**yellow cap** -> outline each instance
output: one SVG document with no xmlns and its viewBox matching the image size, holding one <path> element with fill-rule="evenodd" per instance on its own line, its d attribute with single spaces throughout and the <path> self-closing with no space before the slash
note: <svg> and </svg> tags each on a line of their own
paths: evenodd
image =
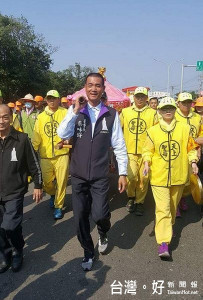
<svg viewBox="0 0 203 300">
<path fill-rule="evenodd" d="M 166 106 L 172 106 L 176 108 L 177 108 L 175 102 L 175 100 L 173 98 L 169 97 L 165 97 L 161 99 L 158 106 L 158 109 L 160 109 Z"/>
<path fill-rule="evenodd" d="M 193 98 L 192 100 L 192 95 L 190 93 L 184 92 L 182 94 L 181 92 L 178 96 L 177 102 L 178 101 L 183 102 L 181 101 L 191 100 L 192 102 Z"/>
<path fill-rule="evenodd" d="M 144 95 L 148 96 L 148 92 L 147 88 L 143 87 L 137 87 L 134 92 L 134 95 L 139 94 L 144 94 Z"/>
<path fill-rule="evenodd" d="M 49 97 L 60 98 L 58 91 L 54 90 L 51 90 L 47 92 L 46 97 L 46 98 Z"/>
</svg>

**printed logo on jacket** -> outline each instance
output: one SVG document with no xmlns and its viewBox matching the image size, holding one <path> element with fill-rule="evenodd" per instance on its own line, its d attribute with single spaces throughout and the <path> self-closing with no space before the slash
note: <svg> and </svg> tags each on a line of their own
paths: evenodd
<svg viewBox="0 0 203 300">
<path fill-rule="evenodd" d="M 169 146 L 169 142 L 167 141 L 164 142 L 160 144 L 159 151 L 161 156 L 165 161 L 169 161 L 169 159 L 170 157 L 170 160 L 174 160 L 179 156 L 180 152 L 180 146 L 178 142 L 174 140 L 171 140 L 170 143 L 170 148 Z"/>
<path fill-rule="evenodd" d="M 102 121 L 102 131 L 101 129 L 100 133 L 109 133 L 107 126 L 106 120 L 105 116 Z"/>
<path fill-rule="evenodd" d="M 135 118 L 130 121 L 128 127 L 129 125 L 129 129 L 132 134 L 137 134 L 135 133 L 141 134 L 145 132 L 147 127 L 146 124 L 145 120 L 136 118 Z"/>
<path fill-rule="evenodd" d="M 194 139 L 197 135 L 197 130 L 195 126 L 190 124 L 190 134 Z"/>
<path fill-rule="evenodd" d="M 44 127 L 44 131 L 45 133 L 48 137 L 52 137 L 52 135 L 55 136 L 57 135 L 57 129 L 59 125 L 59 123 L 58 122 L 54 120 L 52 124 L 52 122 L 47 122 Z"/>
</svg>

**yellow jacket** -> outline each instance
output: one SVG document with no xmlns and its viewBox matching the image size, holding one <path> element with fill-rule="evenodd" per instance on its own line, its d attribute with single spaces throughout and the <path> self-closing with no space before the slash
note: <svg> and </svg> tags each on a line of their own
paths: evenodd
<svg viewBox="0 0 203 300">
<path fill-rule="evenodd" d="M 188 170 L 189 166 L 188 161 L 191 163 L 192 160 L 198 160 L 197 156 L 197 152 L 195 149 L 195 145 L 194 141 L 190 135 L 190 129 L 189 125 L 178 122 L 174 119 L 169 126 L 164 120 L 160 120 L 160 123 L 154 126 L 148 130 L 148 138 L 147 138 L 143 148 L 143 162 L 147 161 L 150 163 L 151 167 L 150 177 L 151 185 L 166 187 L 169 187 L 175 185 L 181 185 L 186 183 L 188 178 Z M 191 145 L 194 145 L 192 148 Z"/>
<path fill-rule="evenodd" d="M 57 129 L 61 121 L 63 120 L 67 113 L 67 109 L 60 107 L 59 107 L 57 111 L 53 113 L 48 107 L 46 107 L 44 112 L 38 115 L 34 128 L 32 140 L 33 148 L 34 146 L 35 151 L 39 151 L 41 159 L 42 158 L 52 158 L 58 156 L 67 154 L 70 151 L 66 148 L 64 148 L 59 150 L 55 149 L 56 144 L 60 142 L 61 138 L 57 136 Z"/>
<path fill-rule="evenodd" d="M 142 152 L 142 148 L 147 136 L 147 129 L 148 129 L 152 126 L 158 122 L 157 119 L 157 112 L 149 107 L 147 106 L 146 106 L 141 109 L 138 109 L 134 103 L 131 107 L 125 108 L 121 111 L 120 117 L 121 125 L 123 129 L 124 137 L 127 149 L 128 154 L 141 154 Z"/>
<path fill-rule="evenodd" d="M 13 121 L 12 126 L 17 130 L 21 132 L 23 132 L 23 130 L 22 130 L 18 116 L 16 113 L 13 113 Z"/>
<path fill-rule="evenodd" d="M 201 124 L 201 116 L 193 111 L 191 108 L 189 115 L 186 117 L 184 116 L 179 108 L 177 108 L 175 115 L 176 120 L 190 125 L 190 131 L 191 135 L 193 138 L 197 138 L 198 136 L 202 135 Z"/>
</svg>

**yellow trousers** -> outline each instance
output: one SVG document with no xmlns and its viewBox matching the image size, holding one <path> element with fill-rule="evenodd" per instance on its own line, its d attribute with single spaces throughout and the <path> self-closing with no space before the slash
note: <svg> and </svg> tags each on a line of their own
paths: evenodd
<svg viewBox="0 0 203 300">
<path fill-rule="evenodd" d="M 156 206 L 155 211 L 156 219 L 155 230 L 155 234 L 158 245 L 159 244 L 164 243 L 162 242 L 170 243 L 172 238 L 172 225 L 174 225 L 176 216 L 177 207 L 182 196 L 184 185 L 178 185 L 180 186 L 163 187 L 152 186 L 152 191 L 154 198 Z"/>
<path fill-rule="evenodd" d="M 55 208 L 63 208 L 66 192 L 67 183 L 68 179 L 69 163 L 69 156 L 67 155 L 62 155 L 54 158 L 42 159 L 40 160 L 41 165 L 43 181 L 43 187 L 46 193 L 50 195 L 55 195 Z"/>
<path fill-rule="evenodd" d="M 138 203 L 144 203 L 144 200 L 146 196 L 148 189 L 148 185 L 149 181 L 148 177 L 143 177 L 143 171 L 144 167 L 142 157 L 142 155 L 140 155 L 128 154 L 128 174 L 127 178 L 128 184 L 127 193 L 128 197 L 133 198 L 135 198 L 135 202 Z"/>
<path fill-rule="evenodd" d="M 190 177 L 192 173 L 192 170 L 190 165 L 189 165 L 188 180 L 185 185 L 185 186 L 182 197 L 185 197 L 191 195 L 190 181 Z"/>
</svg>

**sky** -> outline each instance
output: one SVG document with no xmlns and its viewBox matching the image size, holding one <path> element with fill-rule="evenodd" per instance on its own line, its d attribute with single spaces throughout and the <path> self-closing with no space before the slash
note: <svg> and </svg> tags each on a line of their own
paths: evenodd
<svg viewBox="0 0 203 300">
<path fill-rule="evenodd" d="M 35 32 L 43 35 L 46 41 L 59 49 L 52 56 L 53 61 L 52 70 L 56 71 L 63 70 L 76 63 L 95 68 L 102 66 L 106 67 L 106 77 L 112 84 L 120 88 L 138 85 L 147 86 L 154 91 L 166 91 L 167 87 L 169 69 L 169 87 L 173 86 L 174 93 L 180 92 L 181 70 L 181 65 L 196 65 L 197 61 L 203 61 L 203 0 L 139 0 L 52 0 L 0 0 L 0 14 L 17 17 L 24 16 L 34 27 Z M 199 90 L 203 72 L 196 71 L 196 68 L 184 67 L 184 73 L 183 90 Z"/>
</svg>

